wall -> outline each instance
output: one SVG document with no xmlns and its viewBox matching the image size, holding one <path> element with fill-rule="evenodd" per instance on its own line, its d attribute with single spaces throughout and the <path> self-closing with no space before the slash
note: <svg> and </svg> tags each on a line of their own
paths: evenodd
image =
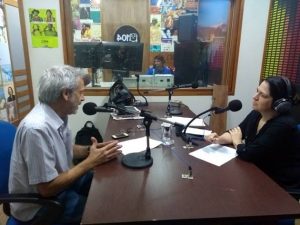
<svg viewBox="0 0 300 225">
<path fill-rule="evenodd" d="M 255 0 L 245 0 L 245 4 L 241 40 L 239 59 L 237 73 L 237 78 L 235 95 L 229 97 L 229 100 L 236 99 L 240 99 L 243 103 L 243 107 L 241 111 L 234 113 L 228 112 L 227 128 L 236 126 L 245 116 L 251 109 L 252 105 L 252 97 L 258 85 L 262 60 L 263 51 L 268 13 L 270 0 L 260 0 L 259 3 Z M 26 23 L 27 37 L 29 41 L 29 50 L 35 99 L 36 102 L 37 85 L 39 76 L 45 68 L 49 67 L 56 64 L 63 64 L 63 53 L 61 41 L 60 40 L 58 49 L 35 49 L 31 47 L 29 32 L 29 23 L 27 19 Z M 109 115 L 104 113 L 99 113 L 94 116 L 86 116 L 80 107 L 77 114 L 70 116 L 70 126 L 73 131 L 73 136 L 83 126 L 86 120 L 93 120 L 103 135 L 104 133 Z M 171 99 L 178 99 L 190 107 L 193 112 L 198 113 L 210 107 L 211 101 L 211 96 L 175 96 Z M 59 16 L 59 0 L 45 0 L 41 1 L 31 0 L 24 0 L 25 17 L 28 18 L 28 8 L 48 8 L 56 9 Z M 98 106 L 107 102 L 108 97 L 102 96 L 86 97 L 86 102 L 95 102 Z M 167 96 L 158 97 L 150 96 L 147 101 L 167 102 Z M 58 18 L 58 32 L 60 29 L 60 19 Z M 58 34 L 61 39 L 61 33 Z"/>
</svg>

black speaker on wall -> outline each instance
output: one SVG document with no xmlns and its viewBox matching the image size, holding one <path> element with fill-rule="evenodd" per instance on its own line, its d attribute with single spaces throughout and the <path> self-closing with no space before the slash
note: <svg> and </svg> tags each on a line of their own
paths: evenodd
<svg viewBox="0 0 300 225">
<path fill-rule="evenodd" d="M 180 42 L 191 41 L 195 41 L 197 37 L 197 16 L 194 14 L 186 14 L 179 16 L 178 27 L 178 41 Z"/>
</svg>

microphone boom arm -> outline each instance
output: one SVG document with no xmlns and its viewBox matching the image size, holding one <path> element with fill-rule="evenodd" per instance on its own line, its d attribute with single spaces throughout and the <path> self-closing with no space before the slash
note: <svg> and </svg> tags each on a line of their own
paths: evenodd
<svg viewBox="0 0 300 225">
<path fill-rule="evenodd" d="M 211 108 L 205 111 L 200 113 L 191 119 L 186 125 L 183 130 L 183 131 L 182 135 L 184 136 L 186 135 L 186 131 L 187 129 L 191 124 L 194 120 L 203 115 L 211 111 L 214 111 L 220 108 L 216 107 L 211 107 Z"/>
</svg>

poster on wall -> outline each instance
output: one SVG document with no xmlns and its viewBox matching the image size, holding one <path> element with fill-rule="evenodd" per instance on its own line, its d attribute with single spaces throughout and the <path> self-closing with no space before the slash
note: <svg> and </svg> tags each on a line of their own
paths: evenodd
<svg viewBox="0 0 300 225">
<path fill-rule="evenodd" d="M 5 21 L 5 14 L 4 7 L 1 2 L 0 7 L 0 120 L 3 120 L 13 122 L 18 119 L 15 92 L 13 80 L 12 69 L 8 42 L 7 29 Z"/>
<path fill-rule="evenodd" d="M 178 40 L 178 22 L 179 16 L 188 13 L 198 13 L 198 0 L 150 0 L 150 52 L 174 52 L 174 42 Z"/>
<path fill-rule="evenodd" d="M 56 10 L 54 9 L 43 9 L 29 8 L 29 14 L 30 28 L 32 44 L 32 47 L 37 48 L 57 48 L 58 46 L 57 21 L 56 23 Z"/>
<path fill-rule="evenodd" d="M 71 0 L 72 17 L 73 29 L 73 42 L 92 41 L 101 41 L 101 19 L 100 0 Z"/>
</svg>

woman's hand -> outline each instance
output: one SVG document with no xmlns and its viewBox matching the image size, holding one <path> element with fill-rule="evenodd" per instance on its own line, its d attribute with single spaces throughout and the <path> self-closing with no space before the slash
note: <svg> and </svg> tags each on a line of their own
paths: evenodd
<svg viewBox="0 0 300 225">
<path fill-rule="evenodd" d="M 210 135 L 205 135 L 204 138 L 205 140 L 211 143 L 217 143 L 219 136 L 218 134 L 214 132 L 215 133 L 208 134 Z"/>
<path fill-rule="evenodd" d="M 229 132 L 231 136 L 232 140 L 232 143 L 236 149 L 237 145 L 242 143 L 242 133 L 240 127 L 235 127 L 237 128 L 233 128 L 229 130 Z"/>
</svg>

